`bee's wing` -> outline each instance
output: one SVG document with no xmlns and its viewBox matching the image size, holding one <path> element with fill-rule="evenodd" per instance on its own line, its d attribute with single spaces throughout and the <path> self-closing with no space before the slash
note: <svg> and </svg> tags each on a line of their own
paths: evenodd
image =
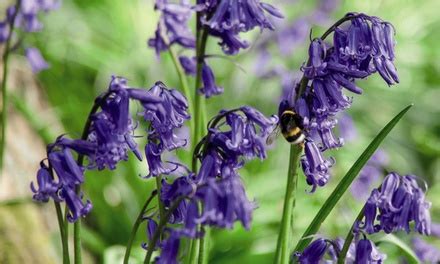
<svg viewBox="0 0 440 264">
<path fill-rule="evenodd" d="M 269 145 L 273 144 L 273 142 L 277 139 L 280 134 L 281 129 L 279 125 L 279 123 L 275 128 L 269 135 L 266 140 L 266 144 Z"/>
</svg>

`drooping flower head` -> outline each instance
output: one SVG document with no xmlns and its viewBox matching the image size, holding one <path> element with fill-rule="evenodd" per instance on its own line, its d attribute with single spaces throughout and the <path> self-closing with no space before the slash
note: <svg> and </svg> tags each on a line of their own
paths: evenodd
<svg viewBox="0 0 440 264">
<path fill-rule="evenodd" d="M 305 135 L 309 141 L 314 141 L 313 155 L 311 155 L 312 145 L 306 145 L 306 155 L 302 158 L 303 169 L 308 179 L 308 184 L 315 186 L 323 186 L 328 179 L 328 174 L 317 174 L 318 171 L 328 171 L 329 164 L 319 170 L 311 168 L 309 164 L 321 164 L 322 162 L 316 163 L 318 156 L 320 160 L 327 160 L 322 153 L 327 150 L 341 148 L 345 141 L 333 133 L 338 121 L 335 115 L 351 106 L 352 98 L 344 94 L 343 89 L 356 94 L 361 94 L 363 90 L 355 84 L 356 80 L 365 78 L 378 71 L 388 84 L 398 83 L 397 73 L 393 64 L 394 56 L 394 31 L 391 25 L 378 18 L 356 13 L 348 13 L 345 18 L 348 22 L 336 27 L 334 31 L 333 42 L 329 44 L 325 43 L 323 39 L 315 38 L 310 44 L 308 61 L 302 68 L 304 75 L 303 79 L 295 88 L 296 92 L 291 92 L 291 98 L 287 98 L 287 104 L 297 112 L 303 119 Z M 286 105 L 285 100 L 280 105 Z"/>
<path fill-rule="evenodd" d="M 256 208 L 255 203 L 248 199 L 243 183 L 238 172 L 247 160 L 255 158 L 265 159 L 266 155 L 265 142 L 267 137 L 275 126 L 278 120 L 275 116 L 268 118 L 254 108 L 246 106 L 234 110 L 222 111 L 208 123 L 208 133 L 196 147 L 196 157 L 200 159 L 201 166 L 197 174 L 189 171 L 183 176 L 176 179 L 172 184 L 163 179 L 160 197 L 167 209 L 180 198 L 185 197 L 176 207 L 169 222 L 173 224 L 180 223 L 184 225 L 180 228 L 174 228 L 167 239 L 163 244 L 163 251 L 168 243 L 172 243 L 176 246 L 180 245 L 174 240 L 183 236 L 193 238 L 205 235 L 197 230 L 197 225 L 225 228 L 232 228 L 235 222 L 241 222 L 246 229 L 250 228 L 253 210 Z M 165 250 L 159 259 L 167 259 L 168 263 L 175 263 L 169 257 L 176 257 L 175 248 L 171 250 Z"/>
<path fill-rule="evenodd" d="M 84 167 L 80 166 L 75 159 L 72 153 L 74 151 L 80 154 L 91 151 L 95 147 L 92 143 L 82 140 L 72 140 L 61 136 L 52 144 L 48 145 L 47 152 L 47 161 L 50 166 L 46 166 L 43 161 L 40 164 L 40 168 L 37 174 L 38 190 L 32 182 L 31 189 L 34 194 L 32 199 L 42 202 L 48 202 L 50 197 L 57 202 L 66 202 L 68 210 L 67 218 L 70 222 L 74 222 L 88 214 L 93 207 L 90 201 L 83 202 L 81 194 L 76 194 L 76 188 L 84 182 Z M 53 176 L 56 175 L 57 179 Z M 55 174 L 51 171 L 53 170 Z"/>
<path fill-rule="evenodd" d="M 131 150 L 139 160 L 142 160 L 142 156 L 139 151 L 134 139 L 134 130 L 136 126 L 130 115 L 129 108 L 129 95 L 127 83 L 124 78 L 112 76 L 112 79 L 109 85 L 108 96 L 102 99 L 101 110 L 92 116 L 92 122 L 88 137 L 88 141 L 96 144 L 97 148 L 96 152 L 88 155 L 91 162 L 91 166 L 95 166 L 100 170 L 107 168 L 114 170 L 119 161 L 128 159 L 128 150 Z"/>
<path fill-rule="evenodd" d="M 261 2 L 258 0 L 236 1 L 230 0 L 224 1 L 208 0 L 206 1 L 198 1 L 198 7 L 202 14 L 202 24 L 206 25 L 210 30 L 210 34 L 221 39 L 220 45 L 221 45 L 224 52 L 231 55 L 236 54 L 242 48 L 247 48 L 249 43 L 242 41 L 239 37 L 239 33 L 244 32 L 248 32 L 258 26 L 261 30 L 266 28 L 273 30 L 274 26 L 267 15 L 267 14 L 279 18 L 283 18 L 283 15 L 273 6 L 269 4 Z"/>
<path fill-rule="evenodd" d="M 365 206 L 364 213 L 365 219 L 359 224 L 359 228 L 370 234 L 378 232 L 382 230 L 386 233 L 397 232 L 395 231 L 404 230 L 409 233 L 410 231 L 410 222 L 415 222 L 415 230 L 421 234 L 429 235 L 430 231 L 431 219 L 429 210 L 432 204 L 425 200 L 425 191 L 417 184 L 418 178 L 413 175 L 401 176 L 394 172 L 386 176 L 380 188 L 373 190 Z"/>
</svg>

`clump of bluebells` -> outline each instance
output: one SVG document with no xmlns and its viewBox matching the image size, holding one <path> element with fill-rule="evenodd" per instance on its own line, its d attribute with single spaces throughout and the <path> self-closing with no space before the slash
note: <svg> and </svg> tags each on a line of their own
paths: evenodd
<svg viewBox="0 0 440 264">
<path fill-rule="evenodd" d="M 120 162 L 128 160 L 130 151 L 141 161 L 145 158 L 136 141 L 136 131 L 146 127 L 141 135 L 146 139 L 144 149 L 148 172 L 143 175 L 145 179 L 156 178 L 157 187 L 140 213 L 138 220 L 146 223 L 148 241 L 142 245 L 147 251 L 145 263 L 149 263 L 154 251 L 160 251 L 154 263 L 178 263 L 178 257 L 185 238 L 193 241 L 204 237 L 206 227 L 230 229 L 239 221 L 246 230 L 251 228 L 253 211 L 258 207 L 248 196 L 239 172 L 249 160 L 267 158 L 266 141 L 279 122 L 277 115 L 267 117 L 253 107 L 243 106 L 230 110 L 222 110 L 208 122 L 206 131 L 194 136 L 195 143 L 177 133 L 191 117 L 187 98 L 177 90 L 167 88 L 163 82 L 157 82 L 149 89 L 130 87 L 125 78 L 113 76 L 106 92 L 97 97 L 80 139 L 71 139 L 63 134 L 47 147 L 47 156 L 40 164 L 36 183 L 31 183 L 34 200 L 45 202 L 66 203 L 68 222 L 76 222 L 92 210 L 92 202 L 84 198 L 81 188 L 88 170 L 115 170 Z M 279 114 L 287 110 L 294 111 L 301 116 L 305 136 L 304 153 L 300 163 L 312 192 L 328 182 L 331 168 L 336 160 L 324 156 L 322 152 L 342 147 L 344 141 L 333 134 L 337 121 L 336 115 L 351 106 L 352 98 L 343 93 L 343 88 L 358 95 L 363 91 L 354 82 L 378 72 L 389 86 L 399 81 L 394 63 L 394 30 L 391 24 L 376 17 L 355 13 L 349 13 L 320 38 L 313 39 L 309 49 L 309 60 L 302 66 L 303 77 L 280 103 Z M 214 71 L 209 67 L 205 48 L 207 37 L 219 38 L 219 45 L 225 54 L 233 56 L 250 45 L 239 35 L 256 28 L 274 30 L 273 19 L 284 17 L 274 6 L 257 0 L 233 1 L 198 0 L 194 6 L 185 0 L 176 2 L 157 0 L 154 8 L 161 13 L 154 37 L 147 41 L 159 57 L 161 52 L 168 51 L 175 56 L 171 46 L 179 46 L 196 54 L 177 58 L 186 75 L 196 75 L 196 91 L 207 98 L 223 93 L 224 88 L 216 84 Z M 382 263 L 386 256 L 378 251 L 373 241 L 366 236 L 381 231 L 388 233 L 403 230 L 410 231 L 410 223 L 414 221 L 416 230 L 421 234 L 430 234 L 430 203 L 425 200 L 425 191 L 419 185 L 415 176 L 390 173 L 379 189 L 374 189 L 364 208 L 364 215 L 354 223 L 355 242 L 318 238 L 303 251 L 294 254 L 300 263 L 318 263 L 325 259 L 332 263 L 344 258 L 348 263 Z M 165 160 L 166 154 L 184 148 L 189 142 L 193 146 L 191 168 L 179 162 Z M 49 9 L 48 2 L 41 1 L 33 2 L 23 1 L 21 8 L 26 11 L 33 6 L 34 17 L 38 11 Z M 159 206 L 155 212 L 147 215 L 149 203 L 156 194 Z M 134 102 L 142 106 L 136 119 L 130 113 L 130 105 Z M 194 12 L 196 16 L 196 37 L 188 25 Z M 333 40 L 329 45 L 324 39 L 333 31 Z M 128 245 L 124 263 L 128 263 L 131 244 Z M 0 24 L 0 37 L 5 35 L 4 24 Z M 31 26 L 25 20 L 24 29 Z"/>
<path fill-rule="evenodd" d="M 423 235 L 430 235 L 431 218 L 429 210 L 432 203 L 425 201 L 425 190 L 419 187 L 416 176 L 412 175 L 401 176 L 394 172 L 386 176 L 380 188 L 373 190 L 364 207 L 363 212 L 353 225 L 352 231 L 355 237 L 355 241 L 351 243 L 344 255 L 345 263 L 382 263 L 386 259 L 386 255 L 378 251 L 373 241 L 367 239 L 366 234 L 370 235 L 378 232 L 392 233 L 404 230 L 409 234 L 411 221 L 415 223 L 415 230 Z M 338 239 L 331 241 L 320 238 L 311 243 L 302 253 L 296 253 L 299 263 L 317 263 L 325 258 L 325 253 L 332 257 L 333 261 L 336 262 L 340 256 L 345 241 Z M 426 258 L 430 253 L 434 256 L 439 253 L 430 245 L 418 238 L 414 238 L 414 242 L 419 254 L 419 258 L 423 261 L 432 260 L 436 258 Z"/>
</svg>

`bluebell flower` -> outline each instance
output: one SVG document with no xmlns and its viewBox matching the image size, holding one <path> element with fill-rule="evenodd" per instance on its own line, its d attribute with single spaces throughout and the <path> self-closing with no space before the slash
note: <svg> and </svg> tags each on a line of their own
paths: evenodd
<svg viewBox="0 0 440 264">
<path fill-rule="evenodd" d="M 137 148 L 137 144 L 134 140 L 134 130 L 136 126 L 130 116 L 129 109 L 129 92 L 128 92 L 125 79 L 113 76 L 109 86 L 110 95 L 101 105 L 101 111 L 92 116 L 92 123 L 87 140 L 97 145 L 97 151 L 93 155 L 88 155 L 92 165 L 96 165 L 99 170 L 106 168 L 115 169 L 119 161 L 128 159 L 128 150 L 131 150 L 139 160 L 142 160 L 142 156 Z"/>
<path fill-rule="evenodd" d="M 378 232 L 382 230 L 386 233 L 397 232 L 395 231 L 404 230 L 409 233 L 410 229 L 409 223 L 413 221 L 415 224 L 415 230 L 421 234 L 430 235 L 430 230 L 431 220 L 429 210 L 432 204 L 425 200 L 425 191 L 420 188 L 417 182 L 418 177 L 411 175 L 401 176 L 394 172 L 388 175 L 384 180 L 380 188 L 373 190 L 365 206 L 364 217 L 364 221 L 359 224 L 359 228 L 370 234 Z"/>
<path fill-rule="evenodd" d="M 175 264 L 179 263 L 177 260 L 178 253 L 180 245 L 180 237 L 178 233 L 176 232 L 171 231 L 169 236 L 163 243 L 161 254 L 160 256 L 156 258 L 155 263 L 160 264 Z"/>
<path fill-rule="evenodd" d="M 428 243 L 422 239 L 418 237 L 414 237 L 412 241 L 413 248 L 417 256 L 422 263 L 432 263 L 430 264 L 439 263 L 440 261 L 440 249 Z"/>
<path fill-rule="evenodd" d="M 161 52 L 168 49 L 169 46 L 176 44 L 186 48 L 195 48 L 195 38 L 188 26 L 188 22 L 193 12 L 192 8 L 187 2 L 183 0 L 178 3 L 172 3 L 167 0 L 156 0 L 155 10 L 160 11 L 161 13 L 154 38 L 149 39 L 148 44 L 151 47 L 155 48 L 157 56 Z"/>
<path fill-rule="evenodd" d="M 37 174 L 38 191 L 32 182 L 30 188 L 34 194 L 32 199 L 42 202 L 47 202 L 51 198 L 57 202 L 66 202 L 68 210 L 67 216 L 68 222 L 75 222 L 78 218 L 86 216 L 90 211 L 92 207 L 90 201 L 82 202 L 82 195 L 76 194 L 76 188 L 84 182 L 84 167 L 80 166 L 74 158 L 72 152 L 78 149 L 78 153 L 90 151 L 92 145 L 85 141 L 81 140 L 72 140 L 60 135 L 55 142 L 47 146 L 47 159 L 50 166 L 46 166 L 42 161 L 40 164 L 40 168 Z M 52 168 L 58 178 L 56 181 L 52 174 Z"/>
<path fill-rule="evenodd" d="M 195 76 L 196 75 L 197 67 L 196 58 L 194 57 L 190 58 L 186 56 L 179 56 L 179 61 L 184 70 L 187 75 L 191 75 Z"/>
<path fill-rule="evenodd" d="M 201 72 L 203 87 L 200 88 L 200 92 L 205 95 L 206 98 L 209 98 L 215 95 L 219 95 L 220 94 L 224 91 L 223 87 L 218 86 L 215 82 L 215 77 L 213 72 L 209 65 L 205 62 L 204 62 L 202 66 L 202 74 Z"/>
<path fill-rule="evenodd" d="M 309 264 L 320 263 L 327 251 L 328 247 L 328 243 L 327 239 L 319 238 L 314 241 L 301 253 L 295 253 L 298 258 L 298 262 L 301 264 Z"/>
<path fill-rule="evenodd" d="M 356 252 L 355 263 L 364 264 L 379 264 L 383 263 L 386 258 L 386 255 L 378 251 L 378 250 L 373 242 L 367 239 L 360 239 L 356 244 Z"/>
<path fill-rule="evenodd" d="M 267 28 L 273 30 L 274 26 L 265 13 L 266 12 L 275 17 L 284 18 L 280 11 L 270 4 L 260 2 L 259 0 L 239 1 L 233 1 L 229 0 L 227 1 L 206 1 L 206 13 L 210 15 L 208 20 L 207 15 L 202 19 L 202 23 L 217 31 L 246 32 L 253 29 L 255 27 L 259 27 L 262 29 Z"/>
<path fill-rule="evenodd" d="M 144 109 L 143 114 L 145 120 L 150 122 L 151 126 L 148 132 L 150 139 L 160 140 L 164 150 L 173 150 L 185 146 L 187 142 L 187 139 L 178 138 L 176 134 L 172 131 L 178 128 L 182 127 L 183 123 L 190 118 L 190 117 L 187 111 L 188 107 L 188 103 L 185 97 L 179 92 L 173 89 L 168 89 L 163 83 L 157 82 L 147 93 L 155 98 L 159 98 L 162 102 L 155 104 L 153 104 L 148 101 L 146 103 L 140 100 L 141 96 L 134 96 L 134 90 L 129 91 L 131 97 L 137 99 L 141 102 Z"/>
<path fill-rule="evenodd" d="M 155 143 L 149 142 L 145 147 L 146 158 L 147 160 L 148 165 L 149 173 L 146 177 L 148 178 L 152 176 L 155 177 L 165 174 L 165 175 L 169 174 L 174 170 L 176 169 L 176 166 L 171 166 L 168 164 L 164 164 L 161 159 L 162 149 L 161 151 L 160 146 L 156 145 Z"/>
<path fill-rule="evenodd" d="M 312 190 L 309 192 L 314 192 L 318 186 L 324 186 L 328 182 L 330 175 L 330 168 L 334 165 L 335 161 L 333 158 L 325 158 L 322 154 L 315 142 L 311 141 L 307 141 L 305 144 L 305 155 L 301 159 L 301 165 L 307 180 L 307 183 L 312 186 Z"/>
<path fill-rule="evenodd" d="M 63 187 L 60 193 L 60 197 L 64 199 L 68 207 L 70 212 L 67 215 L 67 220 L 72 223 L 76 221 L 81 217 L 83 217 L 87 215 L 91 210 L 92 209 L 92 205 L 90 201 L 88 200 L 84 203 L 82 200 L 82 195 L 77 195 L 73 189 L 71 188 L 67 188 Z"/>
<path fill-rule="evenodd" d="M 59 203 L 61 200 L 58 195 L 58 191 L 61 183 L 57 183 L 52 177 L 48 167 L 42 161 L 40 164 L 40 168 L 37 173 L 38 190 L 32 181 L 30 187 L 34 194 L 33 197 L 34 200 L 42 202 L 48 202 L 50 197 L 51 198 Z"/>
</svg>

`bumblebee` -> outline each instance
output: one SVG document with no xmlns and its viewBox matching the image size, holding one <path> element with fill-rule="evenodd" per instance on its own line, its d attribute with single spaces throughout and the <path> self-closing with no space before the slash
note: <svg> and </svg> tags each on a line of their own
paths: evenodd
<svg viewBox="0 0 440 264">
<path fill-rule="evenodd" d="M 267 144 L 271 144 L 279 134 L 280 132 L 287 141 L 292 144 L 302 144 L 305 138 L 303 131 L 304 128 L 303 123 L 303 118 L 299 115 L 292 109 L 289 108 L 281 112 L 279 116 L 279 122 L 277 126 L 269 137 L 268 136 Z"/>
</svg>

